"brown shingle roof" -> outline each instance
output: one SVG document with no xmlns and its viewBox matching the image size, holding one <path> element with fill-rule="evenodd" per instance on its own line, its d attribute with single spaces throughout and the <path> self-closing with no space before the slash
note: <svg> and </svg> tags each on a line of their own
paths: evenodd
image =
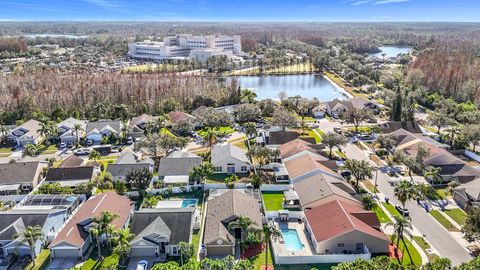
<svg viewBox="0 0 480 270">
<path fill-rule="evenodd" d="M 326 165 L 331 165 L 328 159 L 326 160 L 323 158 L 309 154 L 306 154 L 285 162 L 285 166 L 288 172 L 290 179 L 293 179 L 297 177 L 318 169 L 319 170 L 329 173 L 330 174 L 339 175 Z"/>
<path fill-rule="evenodd" d="M 176 123 L 179 121 L 184 120 L 188 120 L 186 119 L 192 120 L 192 121 L 196 119 L 195 117 L 187 113 L 180 111 L 169 112 L 168 114 L 170 118 L 171 123 L 175 124 Z"/>
<path fill-rule="evenodd" d="M 227 227 L 229 222 L 232 221 L 241 216 L 249 218 L 256 223 L 253 227 L 257 228 L 261 228 L 262 224 L 262 216 L 260 210 L 260 206 L 258 201 L 252 197 L 240 191 L 234 190 L 230 190 L 215 197 L 209 199 L 207 203 L 207 207 L 204 236 L 203 244 L 208 244 L 213 242 L 220 238 L 230 244 L 234 244 L 235 240 L 234 236 L 228 231 Z"/>
<path fill-rule="evenodd" d="M 50 247 L 54 247 L 63 243 L 70 246 L 80 247 L 83 245 L 89 234 L 83 227 L 91 223 L 91 218 L 99 216 L 103 211 L 108 211 L 119 216 L 112 221 L 112 224 L 118 228 L 124 227 L 130 215 L 132 208 L 132 202 L 126 197 L 117 194 L 113 192 L 107 192 L 91 198 L 82 204 L 79 209 L 72 218 L 53 240 Z"/>
<path fill-rule="evenodd" d="M 400 129 L 403 129 L 409 132 L 414 133 L 422 133 L 422 131 L 420 127 L 417 122 L 413 121 L 406 121 L 402 122 L 398 121 L 389 121 L 387 122 L 379 125 L 382 131 L 382 133 L 390 133 Z"/>
<path fill-rule="evenodd" d="M 356 230 L 377 238 L 388 241 L 387 236 L 382 232 L 378 230 L 380 223 L 374 213 L 363 209 L 359 203 L 355 203 L 343 200 L 335 200 L 321 205 L 305 212 L 305 216 L 312 230 L 317 242 L 321 242 L 347 233 Z"/>
<path fill-rule="evenodd" d="M 304 151 L 307 151 L 316 154 L 318 154 L 318 150 L 314 149 L 312 146 L 312 144 L 304 140 L 300 139 L 296 139 L 279 146 L 279 149 L 282 160 L 292 156 Z"/>
<path fill-rule="evenodd" d="M 84 162 L 85 161 L 81 158 L 77 156 L 72 154 L 60 163 L 59 168 L 73 167 L 77 167 L 82 165 Z"/>
</svg>

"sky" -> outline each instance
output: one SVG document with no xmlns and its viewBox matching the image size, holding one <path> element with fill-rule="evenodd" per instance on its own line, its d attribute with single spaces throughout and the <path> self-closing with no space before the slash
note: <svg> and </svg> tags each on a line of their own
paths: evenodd
<svg viewBox="0 0 480 270">
<path fill-rule="evenodd" d="M 268 21 L 281 21 L 292 22 L 296 21 L 345 22 L 405 21 L 480 22 L 480 0 L 0 0 L 0 21 L 147 21 L 253 21 L 257 22 Z"/>
</svg>

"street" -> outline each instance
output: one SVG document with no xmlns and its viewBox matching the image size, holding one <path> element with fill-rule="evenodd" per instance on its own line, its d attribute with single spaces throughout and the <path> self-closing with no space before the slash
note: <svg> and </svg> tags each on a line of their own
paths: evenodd
<svg viewBox="0 0 480 270">
<path fill-rule="evenodd" d="M 409 210 L 412 221 L 412 225 L 425 236 L 428 241 L 433 245 L 436 250 L 440 253 L 441 257 L 449 258 L 454 266 L 457 266 L 472 259 L 469 253 L 442 225 L 437 222 L 420 206 L 414 201 L 406 203 L 406 208 Z M 389 176 L 379 171 L 377 180 L 378 190 L 385 195 L 389 197 L 392 204 L 399 204 L 399 202 L 394 195 L 394 187 L 390 185 L 389 181 L 391 181 Z M 348 158 L 363 160 L 367 160 L 374 166 L 376 165 L 366 157 L 362 150 L 352 144 L 348 144 L 343 148 Z"/>
</svg>

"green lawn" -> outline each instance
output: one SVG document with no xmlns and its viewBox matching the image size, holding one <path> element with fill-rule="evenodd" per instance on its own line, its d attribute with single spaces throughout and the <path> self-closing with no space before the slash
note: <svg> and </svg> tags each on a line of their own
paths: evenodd
<svg viewBox="0 0 480 270">
<path fill-rule="evenodd" d="M 0 157 L 6 157 L 10 156 L 13 151 L 13 149 L 11 148 L 1 147 L 0 150 Z"/>
<path fill-rule="evenodd" d="M 373 211 L 374 211 L 376 215 L 381 223 L 389 223 L 391 221 L 388 217 L 384 212 L 380 206 L 376 205 L 376 206 Z"/>
<path fill-rule="evenodd" d="M 35 266 L 31 263 L 26 266 L 26 270 L 41 270 L 46 269 L 50 261 L 49 259 L 50 257 L 50 250 L 48 249 L 43 249 L 37 256 L 35 259 Z"/>
<path fill-rule="evenodd" d="M 411 265 L 413 264 L 417 266 L 421 266 L 422 265 L 422 261 L 420 253 L 415 248 L 408 239 L 405 239 L 405 246 L 402 241 L 400 241 L 399 246 L 399 250 L 402 251 L 403 255 L 403 261 L 401 257 L 400 259 L 402 265 Z M 410 260 L 409 256 L 405 248 L 409 251 L 412 258 L 412 260 Z M 399 261 L 398 260 L 392 258 L 391 260 L 395 262 Z M 396 244 L 396 240 L 394 237 L 392 241 Z M 392 239 L 390 235 L 389 237 L 391 239 Z"/>
<path fill-rule="evenodd" d="M 209 177 L 206 179 L 206 183 L 214 183 L 212 184 L 224 183 L 225 178 L 229 175 L 222 173 L 216 173 L 218 174 L 213 174 Z"/>
<path fill-rule="evenodd" d="M 265 205 L 266 210 L 269 211 L 275 211 L 282 210 L 283 208 L 283 203 L 284 197 L 283 192 L 262 192 L 262 198 Z"/>
<path fill-rule="evenodd" d="M 231 126 L 227 126 L 225 127 L 221 127 L 217 130 L 220 130 L 218 131 L 225 134 L 226 135 L 230 134 L 235 132 L 235 128 L 234 130 Z M 198 135 L 202 137 L 205 135 L 205 129 L 201 129 L 203 130 L 198 131 Z"/>
<path fill-rule="evenodd" d="M 394 205 L 385 203 L 386 202 L 382 202 L 382 204 L 392 216 L 401 216 L 401 214 L 395 209 Z"/>
<path fill-rule="evenodd" d="M 454 208 L 456 209 L 451 209 L 445 210 L 445 213 L 457 223 L 462 226 L 465 225 L 465 224 L 467 217 L 466 213 L 460 209 L 458 208 Z"/>
<path fill-rule="evenodd" d="M 39 145 L 37 150 L 37 154 L 39 155 L 52 154 L 56 153 L 58 150 L 57 146 L 53 144 L 52 144 L 48 146 L 44 145 Z"/>
<path fill-rule="evenodd" d="M 429 249 L 432 247 L 420 236 L 413 236 L 413 240 L 420 246 L 429 259 L 429 261 L 432 261 L 438 258 L 440 257 L 436 254 L 427 252 L 427 249 Z"/>
<path fill-rule="evenodd" d="M 314 131 L 310 129 L 306 129 L 304 133 L 301 134 L 302 137 L 312 137 L 316 140 L 315 141 L 317 144 L 321 142 L 321 137 L 317 135 Z M 300 133 L 303 130 L 299 130 Z"/>
<path fill-rule="evenodd" d="M 265 265 L 265 252 L 263 252 L 259 254 L 248 259 L 252 262 L 252 263 L 254 267 L 253 269 L 255 270 L 259 270 L 261 266 Z M 268 260 L 268 264 L 273 265 L 272 255 L 272 250 L 270 245 L 269 244 Z M 275 266 L 275 269 L 277 269 L 277 266 Z"/>
<path fill-rule="evenodd" d="M 448 231 L 457 232 L 459 231 L 452 223 L 439 212 L 439 210 L 433 210 L 429 212 L 441 225 L 445 227 Z"/>
</svg>

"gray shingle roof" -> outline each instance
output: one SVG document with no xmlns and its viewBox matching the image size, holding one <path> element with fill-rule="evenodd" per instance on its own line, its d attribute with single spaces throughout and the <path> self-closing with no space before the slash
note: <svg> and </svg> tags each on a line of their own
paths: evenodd
<svg viewBox="0 0 480 270">
<path fill-rule="evenodd" d="M 110 172 L 114 177 L 125 176 L 131 171 L 136 170 L 150 169 L 150 164 L 146 163 L 136 163 L 134 164 L 109 164 L 107 167 L 107 172 Z"/>
<path fill-rule="evenodd" d="M 81 180 L 88 180 L 93 178 L 94 172 L 94 166 L 82 166 L 80 167 L 74 167 L 54 168 L 50 168 L 47 172 L 45 179 L 45 181 L 58 181 Z"/>
<path fill-rule="evenodd" d="M 12 211 L 0 212 L 0 240 L 4 240 L 9 241 L 14 238 L 15 234 L 19 233 L 27 227 L 39 225 L 42 228 L 51 212 L 52 213 L 60 210 L 45 211 L 33 210 L 36 212 L 28 211 L 29 212 L 10 210 Z"/>
<path fill-rule="evenodd" d="M 96 129 L 100 131 L 105 127 L 108 125 L 109 126 L 118 133 L 121 131 L 121 122 L 119 121 L 99 121 L 95 122 L 91 122 L 87 123 L 86 129 L 85 131 L 87 134 L 93 130 Z"/>
<path fill-rule="evenodd" d="M 206 219 L 204 228 L 204 244 L 208 244 L 220 238 L 231 244 L 235 243 L 235 238 L 229 231 L 227 228 L 229 222 L 232 221 L 241 216 L 250 218 L 255 223 L 254 228 L 261 228 L 262 224 L 262 216 L 260 210 L 260 206 L 258 201 L 252 197 L 242 192 L 235 190 L 230 190 L 215 197 L 209 199 L 207 203 Z"/>
<path fill-rule="evenodd" d="M 15 163 L 0 164 L 0 185 L 15 184 L 32 184 L 35 177 L 40 166 L 46 166 L 46 163 L 40 162 L 19 162 Z"/>
<path fill-rule="evenodd" d="M 159 176 L 178 175 L 188 175 L 190 171 L 193 167 L 201 165 L 203 160 L 200 156 L 191 153 L 179 151 L 174 151 L 168 156 L 160 160 L 159 169 Z"/>
<path fill-rule="evenodd" d="M 131 242 L 136 242 L 145 237 L 151 237 L 152 234 L 162 235 L 166 235 L 170 234 L 170 244 L 176 245 L 180 242 L 189 242 L 191 232 L 192 232 L 194 212 L 195 208 L 187 208 L 171 209 L 165 208 L 161 209 L 158 208 L 154 209 L 142 209 L 134 213 L 131 225 L 131 232 L 137 236 Z M 152 226 L 149 224 L 155 224 Z"/>
<path fill-rule="evenodd" d="M 211 159 L 212 164 L 215 164 L 220 162 L 224 160 L 225 158 L 230 157 L 234 158 L 242 162 L 249 163 L 249 161 L 246 155 L 246 152 L 240 148 L 234 145 L 230 144 L 226 143 L 228 144 L 219 145 L 215 145 L 212 150 Z"/>
</svg>

